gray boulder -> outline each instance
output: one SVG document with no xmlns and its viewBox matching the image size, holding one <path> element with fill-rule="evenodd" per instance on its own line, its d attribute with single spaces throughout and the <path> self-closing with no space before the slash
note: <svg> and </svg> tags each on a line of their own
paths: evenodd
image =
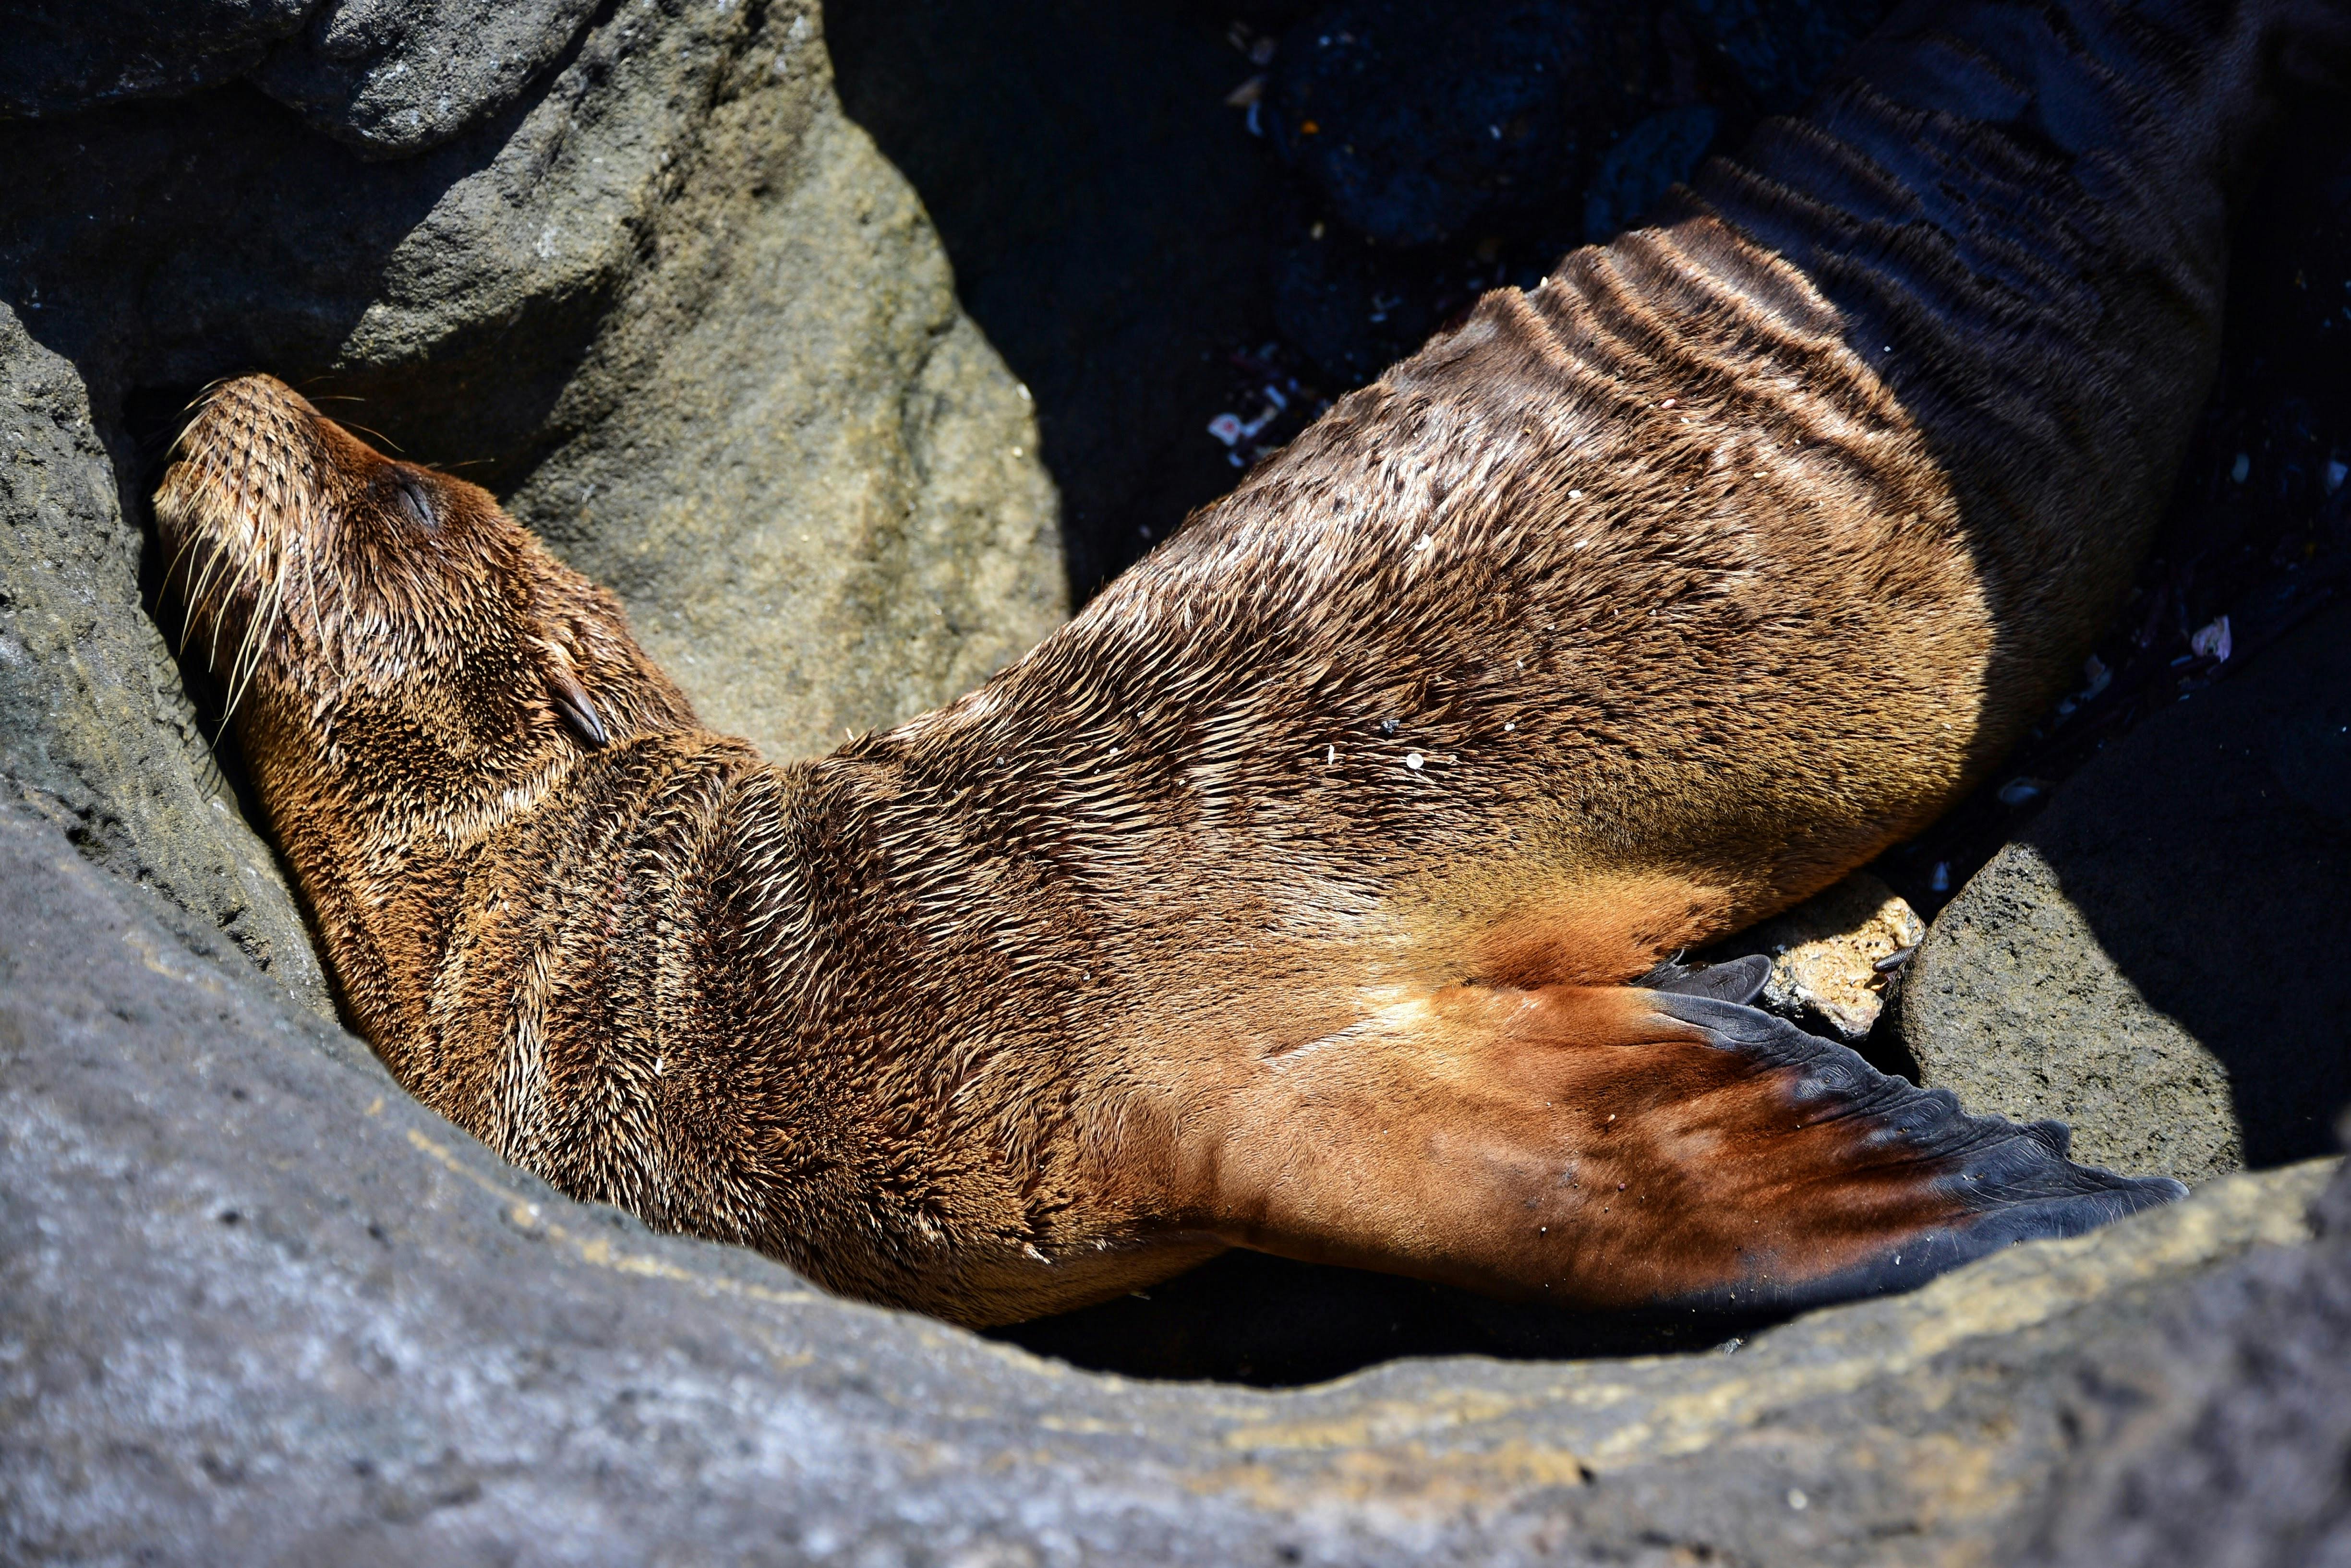
<svg viewBox="0 0 2351 1568">
<path fill-rule="evenodd" d="M 84 389 L 70 365 L 29 339 L 14 317 L 0 307 L 0 795 L 53 823 L 85 856 L 150 895 L 183 940 L 204 954 L 236 953 L 317 1012 L 328 1011 L 322 972 L 274 858 L 246 826 L 211 755 L 162 637 L 141 606 L 139 586 L 141 534 L 117 503 L 112 465 L 93 431 Z"/>
<path fill-rule="evenodd" d="M 2261 1568 L 2351 1563 L 2351 1179 L 2336 1179 L 2312 1213 L 2322 1244 L 2258 1252 L 2186 1290 L 2147 1334 L 2078 1358 L 2062 1370 L 2078 1442 L 2061 1460 L 2045 1501 L 2022 1520 L 2011 1561 L 2095 1568 L 2201 1568 L 2222 1563 Z"/>
<path fill-rule="evenodd" d="M 2351 947 L 2351 846 L 2343 814 L 2346 729 L 2351 714 L 2351 607 L 2318 614 L 2239 673 L 2147 722 L 2093 760 L 1942 910 L 1909 967 L 1900 998 L 1901 1035 L 1928 1083 L 1949 1085 L 1969 1106 L 2022 1119 L 2054 1116 L 2073 1126 L 2074 1158 L 2120 1169 L 2200 1180 L 2227 1170 L 2310 1157 L 2334 1147 L 2331 1122 L 2351 1098 L 2351 971 L 2330 957 Z"/>
<path fill-rule="evenodd" d="M 912 192 L 840 112 L 813 12 L 806 8 L 633 0 L 587 29 L 533 87 L 451 140 L 412 159 L 368 162 L 245 86 L 0 127 L 0 287 L 33 339 L 72 363 L 135 517 L 172 415 L 207 379 L 256 368 L 274 370 L 402 450 L 486 483 L 577 564 L 618 588 L 645 638 L 715 722 L 785 756 L 821 749 L 956 695 L 1032 643 L 1066 610 L 1055 508 L 1024 392 L 957 310 L 939 244 Z M 461 6 L 368 13 L 381 47 L 424 72 Z M 543 44 L 567 26 L 559 5 L 544 14 Z"/>
<path fill-rule="evenodd" d="M 104 876 L 37 817 L 0 815 L 0 1556 L 16 1563 L 1488 1563 L 1551 1561 L 1822 1564 L 1946 1561 L 2051 1512 L 2100 1368 L 2142 1366 L 2195 1282 L 2252 1279 L 2320 1253 L 2340 1269 L 2341 1232 L 2315 1243 L 2301 1213 L 2332 1163 L 2239 1178 L 2092 1237 L 2013 1248 L 1906 1297 L 1824 1312 L 1725 1354 L 1577 1364 L 1410 1360 L 1293 1393 L 1092 1377 L 925 1320 L 833 1300 L 748 1252 L 654 1235 L 613 1211 L 563 1200 L 402 1095 L 361 1045 L 240 974 L 187 952 L 120 880 Z"/>
</svg>

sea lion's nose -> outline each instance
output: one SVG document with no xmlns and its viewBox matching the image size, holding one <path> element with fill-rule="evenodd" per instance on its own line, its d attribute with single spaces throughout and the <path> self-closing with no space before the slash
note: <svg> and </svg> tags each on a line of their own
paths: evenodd
<svg viewBox="0 0 2351 1568">
<path fill-rule="evenodd" d="M 193 457 L 234 451 L 250 453 L 285 443 L 296 431 L 319 419 L 316 410 L 304 397 L 273 376 L 257 373 L 217 382 L 196 400 L 175 444 L 180 455 Z"/>
</svg>

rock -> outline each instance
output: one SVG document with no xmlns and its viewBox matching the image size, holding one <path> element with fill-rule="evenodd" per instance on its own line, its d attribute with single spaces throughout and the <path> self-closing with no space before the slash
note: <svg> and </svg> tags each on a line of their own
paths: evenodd
<svg viewBox="0 0 2351 1568">
<path fill-rule="evenodd" d="M 2193 1289 L 2317 1254 L 2301 1211 L 2330 1164 L 2241 1178 L 2087 1238 L 2016 1247 L 1902 1298 L 1823 1312 L 1721 1354 L 1571 1365 L 1473 1360 L 1396 1362 L 1339 1383 L 1285 1393 L 1092 1377 L 922 1319 L 832 1300 L 747 1252 L 650 1234 L 618 1213 L 559 1199 L 402 1095 L 360 1044 L 178 944 L 127 885 L 88 864 L 47 824 L 12 807 L 0 817 L 0 1555 L 12 1562 L 642 1562 L 1511 1563 L 1550 1558 L 1850 1563 L 1946 1561 L 2053 1509 L 2084 1381 L 2156 1355 L 2147 1341 Z"/>
<path fill-rule="evenodd" d="M 1601 50 L 1602 30 L 1582 5 L 1566 0 L 1477 0 L 1469 5 L 1435 8 L 1397 0 L 1339 0 L 1298 24 L 1283 38 L 1269 90 L 1266 117 L 1281 156 L 1314 182 L 1337 218 L 1383 244 L 1427 244 L 1446 239 L 1468 225 L 1559 202 L 1573 187 L 1616 106 L 1616 88 Z"/>
<path fill-rule="evenodd" d="M 2329 1148 L 2331 1119 L 2351 1098 L 2351 1056 L 2343 1050 L 2345 1017 L 2351 1016 L 2351 971 L 2320 959 L 2351 944 L 2351 910 L 2342 898 L 2351 863 L 2337 802 L 2319 784 L 2335 763 L 2330 735 L 2351 724 L 2351 607 L 2316 616 L 2234 677 L 2151 719 L 2085 765 L 2017 841 L 2003 848 L 1941 912 L 1908 970 L 1900 1007 L 1902 1037 L 1928 1083 L 1949 1085 L 1970 1108 L 2071 1123 L 2077 1160 L 2199 1180 L 2241 1165 L 2268 1166 Z"/>
<path fill-rule="evenodd" d="M 183 0 L 162 5 L 145 0 L 18 0 L 8 10 L 9 47 L 0 53 L 0 118 L 27 118 L 65 113 L 112 102 L 176 94 L 232 79 L 257 67 L 273 46 L 295 34 L 319 0 Z"/>
<path fill-rule="evenodd" d="M 306 387 L 406 452 L 485 483 L 580 566 L 619 589 L 643 637 L 714 722 L 785 756 L 823 749 L 959 694 L 1055 625 L 1066 604 L 1050 490 L 1022 390 L 958 313 L 940 247 L 911 192 L 839 110 L 813 14 L 806 8 L 637 0 L 597 22 L 523 96 L 434 151 L 369 163 L 244 87 L 0 128 L 0 153 L 19 174 L 0 190 L 0 286 L 35 338 L 76 366 L 123 491 L 143 498 L 153 448 L 188 395 L 215 375 L 264 367 Z M 368 14 L 425 49 L 456 8 Z"/>
<path fill-rule="evenodd" d="M 1875 875 L 1858 871 L 1824 891 L 1724 944 L 1715 956 L 1725 959 L 1757 952 L 1772 958 L 1772 969 L 1761 999 L 1764 1005 L 1792 1017 L 1817 1016 L 1846 1043 L 1860 1041 L 1872 1032 L 1884 1004 L 1890 973 L 1876 967 L 1919 945 L 1927 928 L 1908 904 Z"/>
<path fill-rule="evenodd" d="M 36 344 L 5 306 L 0 306 L 0 794 L 56 824 L 85 857 L 153 896 L 182 937 L 204 951 L 239 954 L 316 1012 L 329 1012 L 322 973 L 273 857 L 248 828 L 211 756 L 162 638 L 142 607 L 140 589 L 141 533 L 116 504 L 113 467 L 92 429 L 84 387 L 69 363 Z"/>
<path fill-rule="evenodd" d="M 2192 1182 L 2244 1166 L 2244 1149 L 2224 1064 L 2177 1020 L 2150 1002 L 2102 944 L 2096 925 L 2066 895 L 2065 884 L 2037 846 L 2024 842 L 2005 846 L 1940 914 L 1906 978 L 1901 1032 L 1925 1083 L 1950 1087 L 1970 1106 L 2027 1120 L 2053 1116 L 2074 1128 L 2074 1158 L 2129 1172 L 2172 1174 Z"/>
<path fill-rule="evenodd" d="M 2351 1174 L 2332 1182 L 2314 1210 L 2322 1245 L 2258 1253 L 2184 1292 L 2145 1334 L 2098 1354 L 2080 1355 L 2059 1371 L 2081 1446 L 2064 1459 L 2045 1503 L 2020 1524 L 2006 1561 L 2086 1568 L 2199 1568 L 2210 1563 L 2309 1564 L 2351 1562 L 2351 1511 L 2346 1511 L 2343 1479 L 2351 1472 Z"/>
<path fill-rule="evenodd" d="M 299 37 L 277 49 L 253 78 L 256 86 L 292 109 L 313 127 L 374 157 L 400 157 L 438 146 L 514 100 L 570 45 L 596 8 L 596 0 L 324 0 Z"/>
<path fill-rule="evenodd" d="M 1041 466 L 1030 399 L 955 305 L 952 276 L 914 195 L 831 103 L 800 126 L 778 120 L 789 100 L 719 116 L 705 130 L 688 211 L 674 212 L 664 267 L 611 314 L 589 366 L 565 397 L 602 400 L 602 417 L 549 455 L 507 498 L 515 514 L 628 603 L 638 637 L 695 697 L 705 719 L 781 756 L 831 749 L 847 731 L 882 728 L 969 691 L 1048 633 L 1067 613 L 1053 486 Z"/>
</svg>

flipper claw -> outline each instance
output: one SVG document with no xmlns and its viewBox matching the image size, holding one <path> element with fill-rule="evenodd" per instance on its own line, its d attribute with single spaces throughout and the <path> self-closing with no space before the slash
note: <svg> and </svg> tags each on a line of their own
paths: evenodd
<svg viewBox="0 0 2351 1568">
<path fill-rule="evenodd" d="M 1734 1003 L 1750 1003 L 1761 992 L 1771 975 L 1771 961 L 1761 955 L 1752 955 L 1708 965 L 1687 965 L 1674 960 L 1664 961 L 1635 984 L 1662 992 L 1708 998 Z"/>
</svg>

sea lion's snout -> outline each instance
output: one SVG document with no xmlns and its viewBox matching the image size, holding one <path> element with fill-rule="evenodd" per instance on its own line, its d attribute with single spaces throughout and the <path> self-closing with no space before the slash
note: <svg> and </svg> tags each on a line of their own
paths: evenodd
<svg viewBox="0 0 2351 1568">
<path fill-rule="evenodd" d="M 154 503 L 159 532 L 169 559 L 164 587 L 185 619 L 183 646 L 192 645 L 240 693 L 269 639 L 291 625 L 313 635 L 320 628 L 315 597 L 324 495 L 333 463 L 319 433 L 324 422 L 308 401 L 272 377 L 254 376 L 217 384 L 198 401 L 178 440 Z M 307 596 L 289 622 L 287 591 L 298 576 Z"/>
</svg>

